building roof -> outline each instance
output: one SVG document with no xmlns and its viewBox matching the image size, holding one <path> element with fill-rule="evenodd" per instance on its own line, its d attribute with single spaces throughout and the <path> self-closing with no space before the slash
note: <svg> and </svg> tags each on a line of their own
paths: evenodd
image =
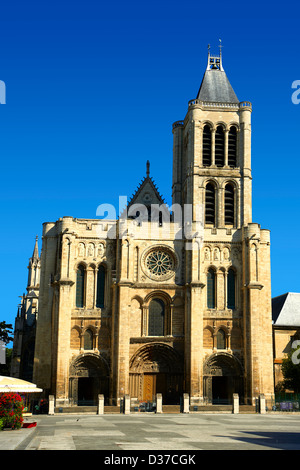
<svg viewBox="0 0 300 470">
<path fill-rule="evenodd" d="M 223 68 L 222 63 L 222 59 L 221 52 L 219 56 L 212 56 L 208 52 L 208 59 L 207 68 L 204 74 L 200 88 L 198 93 L 197 98 L 202 101 L 212 102 L 227 103 L 240 103 L 231 85 Z"/>
<path fill-rule="evenodd" d="M 272 299 L 272 316 L 273 324 L 277 326 L 285 326 L 300 327 L 300 293 L 295 293 L 289 292 L 282 295 L 276 297 Z"/>
</svg>

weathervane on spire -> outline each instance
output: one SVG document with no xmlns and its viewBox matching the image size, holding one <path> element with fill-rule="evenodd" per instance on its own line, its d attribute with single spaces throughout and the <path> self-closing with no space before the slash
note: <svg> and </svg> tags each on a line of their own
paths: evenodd
<svg viewBox="0 0 300 470">
<path fill-rule="evenodd" d="M 220 53 L 220 57 L 221 59 L 222 51 L 222 46 L 223 48 L 222 44 L 222 40 L 220 38 L 219 41 L 219 45 Z"/>
<path fill-rule="evenodd" d="M 149 160 L 147 160 L 146 167 L 146 174 L 148 178 L 150 174 L 150 164 Z"/>
</svg>

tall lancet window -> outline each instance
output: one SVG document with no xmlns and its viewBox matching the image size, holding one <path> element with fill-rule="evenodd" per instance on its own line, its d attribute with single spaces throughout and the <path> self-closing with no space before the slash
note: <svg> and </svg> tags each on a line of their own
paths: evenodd
<svg viewBox="0 0 300 470">
<path fill-rule="evenodd" d="M 222 126 L 218 126 L 216 130 L 215 137 L 215 162 L 216 166 L 220 167 L 224 166 L 225 162 L 225 141 L 224 130 Z"/>
<path fill-rule="evenodd" d="M 92 350 L 93 348 L 93 334 L 91 330 L 87 329 L 84 333 L 83 339 L 84 338 L 83 344 L 84 350 Z"/>
<path fill-rule="evenodd" d="M 209 182 L 206 186 L 205 193 L 205 224 L 215 225 L 216 212 L 215 195 L 215 188 L 213 184 Z"/>
<path fill-rule="evenodd" d="M 235 273 L 233 269 L 229 269 L 227 277 L 227 308 L 230 309 L 235 309 L 235 302 L 236 304 L 235 297 L 235 288 L 236 290 L 235 281 Z"/>
<path fill-rule="evenodd" d="M 228 165 L 231 167 L 236 167 L 237 165 L 237 130 L 235 126 L 231 126 L 228 135 Z"/>
<path fill-rule="evenodd" d="M 83 308 L 84 304 L 84 300 L 85 278 L 85 271 L 83 266 L 79 265 L 77 270 L 76 277 L 76 307 L 81 308 Z"/>
<path fill-rule="evenodd" d="M 97 283 L 97 287 L 96 306 L 98 308 L 103 308 L 104 306 L 105 292 L 105 267 L 102 265 L 100 265 L 98 270 Z"/>
<path fill-rule="evenodd" d="M 205 125 L 203 129 L 203 151 L 202 160 L 203 166 L 210 166 L 212 163 L 212 156 L 211 135 L 211 129 L 209 125 Z"/>
<path fill-rule="evenodd" d="M 225 225 L 234 225 L 235 212 L 234 205 L 235 207 L 235 202 L 234 189 L 232 185 L 228 183 L 225 187 Z"/>
<path fill-rule="evenodd" d="M 208 270 L 207 277 L 207 308 L 215 308 L 216 304 L 216 294 L 215 285 L 216 281 L 215 276 L 215 272 L 212 268 Z"/>
<path fill-rule="evenodd" d="M 226 349 L 226 338 L 225 333 L 223 329 L 219 329 L 217 333 L 217 349 Z"/>
<path fill-rule="evenodd" d="M 149 306 L 148 330 L 148 336 L 164 336 L 165 311 L 165 306 L 164 302 L 160 299 L 152 299 Z"/>
</svg>

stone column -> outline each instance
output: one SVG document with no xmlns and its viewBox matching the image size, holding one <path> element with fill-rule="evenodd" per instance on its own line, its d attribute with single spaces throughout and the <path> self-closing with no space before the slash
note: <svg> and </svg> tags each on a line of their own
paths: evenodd
<svg viewBox="0 0 300 470">
<path fill-rule="evenodd" d="M 225 156 L 224 160 L 225 166 L 228 166 L 228 142 L 229 138 L 228 140 L 229 131 L 227 128 L 224 133 L 224 138 L 225 152 Z"/>
<path fill-rule="evenodd" d="M 212 129 L 211 134 L 211 162 L 212 166 L 215 165 L 215 129 Z"/>
<path fill-rule="evenodd" d="M 94 270 L 92 267 L 88 267 L 86 271 L 86 300 L 85 305 L 87 309 L 91 309 L 94 308 L 94 300 L 95 288 L 94 284 L 95 278 Z"/>
<path fill-rule="evenodd" d="M 56 336 L 57 340 L 56 345 L 57 349 L 56 382 L 56 403 L 62 405 L 68 404 L 69 396 L 69 354 L 70 342 L 71 320 L 71 312 L 70 305 L 72 305 L 71 292 L 71 288 L 74 282 L 68 279 L 62 279 L 58 281 L 59 291 L 57 325 Z"/>
<path fill-rule="evenodd" d="M 203 398 L 203 365 L 202 361 L 203 355 L 203 311 L 201 308 L 201 298 L 202 284 L 200 283 L 195 283 L 191 286 L 190 297 L 190 318 L 189 333 L 188 331 L 190 342 L 190 384 L 189 391 L 191 400 L 198 400 Z"/>
</svg>

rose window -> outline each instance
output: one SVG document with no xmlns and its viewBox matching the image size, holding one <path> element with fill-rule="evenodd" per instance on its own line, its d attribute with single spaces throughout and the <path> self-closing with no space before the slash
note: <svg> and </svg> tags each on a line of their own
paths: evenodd
<svg viewBox="0 0 300 470">
<path fill-rule="evenodd" d="M 169 275 L 172 275 L 174 270 L 174 260 L 172 256 L 165 250 L 158 249 L 149 253 L 145 261 L 146 268 L 151 275 L 152 276 L 158 279 L 164 278 Z"/>
</svg>

